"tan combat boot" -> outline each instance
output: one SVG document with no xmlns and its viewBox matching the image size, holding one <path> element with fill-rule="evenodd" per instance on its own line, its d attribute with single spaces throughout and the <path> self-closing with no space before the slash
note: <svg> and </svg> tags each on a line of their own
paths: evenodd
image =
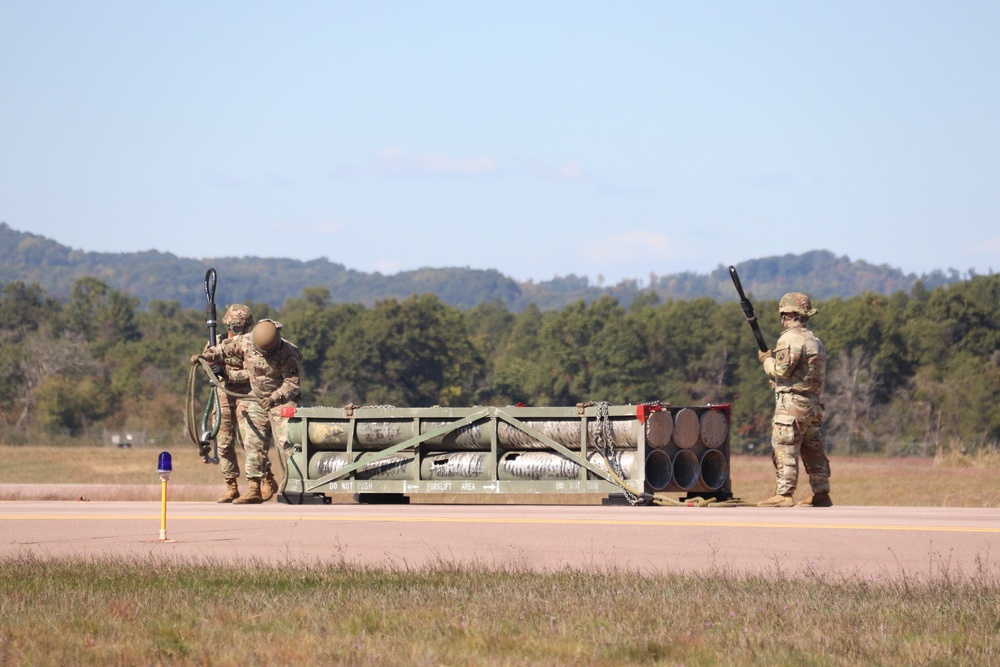
<svg viewBox="0 0 1000 667">
<path fill-rule="evenodd" d="M 238 482 L 237 478 L 232 478 L 230 479 L 226 479 L 227 488 L 225 493 L 216 501 L 219 503 L 228 503 L 233 502 L 240 497 L 240 493 L 238 489 Z"/>
<path fill-rule="evenodd" d="M 269 501 L 278 492 L 278 485 L 271 471 L 269 469 L 261 480 L 261 494 L 263 502 Z"/>
<path fill-rule="evenodd" d="M 832 507 L 833 505 L 829 491 L 825 492 L 819 492 L 812 495 L 800 503 L 801 506 L 816 507 Z"/>
<path fill-rule="evenodd" d="M 776 495 L 766 500 L 762 501 L 757 504 L 758 507 L 793 507 L 795 504 L 792 495 Z"/>
<path fill-rule="evenodd" d="M 252 478 L 248 480 L 248 490 L 247 494 L 233 501 L 233 504 L 259 504 L 263 502 L 261 494 L 261 483 L 260 478 Z"/>
</svg>

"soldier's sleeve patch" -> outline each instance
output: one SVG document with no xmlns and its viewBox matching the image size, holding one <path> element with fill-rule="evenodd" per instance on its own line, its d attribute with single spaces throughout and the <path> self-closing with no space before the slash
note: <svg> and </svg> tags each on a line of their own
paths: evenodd
<svg viewBox="0 0 1000 667">
<path fill-rule="evenodd" d="M 775 360 L 776 364 L 786 364 L 789 362 L 790 352 L 789 348 L 783 348 L 775 351 Z"/>
</svg>

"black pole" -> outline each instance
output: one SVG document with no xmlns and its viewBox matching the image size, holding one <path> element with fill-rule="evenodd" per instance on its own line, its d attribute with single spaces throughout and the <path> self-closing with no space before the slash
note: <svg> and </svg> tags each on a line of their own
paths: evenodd
<svg viewBox="0 0 1000 667">
<path fill-rule="evenodd" d="M 217 281 L 217 275 L 214 268 L 210 268 L 206 273 L 205 278 L 205 290 L 207 302 L 206 309 L 206 322 L 209 332 L 208 342 L 210 346 L 216 345 L 217 339 L 217 311 L 215 301 L 215 296 Z"/>
<path fill-rule="evenodd" d="M 765 342 L 752 304 L 745 294 L 736 270 L 734 266 L 730 266 L 729 271 L 734 284 L 740 298 L 740 304 L 744 314 L 751 327 L 757 343 L 758 347 L 761 352 L 767 352 L 769 349 Z"/>
<path fill-rule="evenodd" d="M 203 430 L 199 447 L 205 463 L 219 464 L 216 436 L 221 424 L 221 406 L 218 391 L 213 388 L 203 416 Z M 215 346 L 217 341 L 217 311 L 215 301 L 215 295 L 217 283 L 217 274 L 214 268 L 209 268 L 205 275 L 206 312 L 206 324 L 208 328 L 208 341 L 210 346 Z M 213 404 L 215 415 L 214 429 L 209 430 L 208 423 Z M 213 372 L 218 376 L 221 371 L 216 368 L 218 364 L 213 364 Z"/>
</svg>

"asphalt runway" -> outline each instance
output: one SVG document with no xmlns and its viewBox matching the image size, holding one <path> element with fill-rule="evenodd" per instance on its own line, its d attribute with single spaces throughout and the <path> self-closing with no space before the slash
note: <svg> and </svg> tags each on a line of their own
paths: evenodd
<svg viewBox="0 0 1000 667">
<path fill-rule="evenodd" d="M 253 506 L 220 505 L 212 502 L 167 502 L 166 540 L 160 540 L 161 502 L 0 501 L 0 558 L 147 558 L 205 562 L 252 562 L 274 564 L 344 563 L 399 569 L 465 565 L 495 569 L 550 571 L 566 569 L 593 571 L 627 570 L 642 573 L 768 574 L 801 577 L 931 580 L 946 576 L 997 576 L 1000 572 L 1000 509 L 873 507 L 795 508 L 524 505 L 364 505 L 360 504 L 290 505 L 274 502 Z"/>
</svg>

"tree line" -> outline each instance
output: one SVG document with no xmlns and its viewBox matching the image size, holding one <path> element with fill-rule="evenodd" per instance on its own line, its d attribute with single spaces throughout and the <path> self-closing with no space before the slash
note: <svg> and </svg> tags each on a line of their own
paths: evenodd
<svg viewBox="0 0 1000 667">
<path fill-rule="evenodd" d="M 427 267 L 390 274 L 360 272 L 323 258 L 307 261 L 277 258 L 233 257 L 198 260 L 155 251 L 128 253 L 79 252 L 42 236 L 18 231 L 0 221 L 0 284 L 19 280 L 40 285 L 51 297 L 69 299 L 75 281 L 85 276 L 97 276 L 112 289 L 125 290 L 142 301 L 143 308 L 153 300 L 176 300 L 185 308 L 197 308 L 204 297 L 199 281 L 178 281 L 175 276 L 197 276 L 211 267 L 218 269 L 230 297 L 238 303 L 250 298 L 279 307 L 311 286 L 328 287 L 332 303 L 361 303 L 370 307 L 380 300 L 432 293 L 447 304 L 464 310 L 488 302 L 501 302 L 517 313 L 534 304 L 544 311 L 559 310 L 581 299 L 588 304 L 608 295 L 627 308 L 633 300 L 652 292 L 663 300 L 685 300 L 708 296 L 724 302 L 732 299 L 732 286 L 727 269 L 721 265 L 706 275 L 692 272 L 627 279 L 607 286 L 600 275 L 594 285 L 587 276 L 556 276 L 550 280 L 518 282 L 493 269 Z M 819 300 L 857 295 L 868 291 L 883 294 L 909 290 L 920 280 L 928 289 L 958 281 L 963 277 L 953 269 L 916 276 L 890 267 L 837 256 L 823 249 L 804 253 L 754 259 L 736 264 L 747 290 L 761 298 L 780 298 L 790 283 Z"/>
<path fill-rule="evenodd" d="M 566 406 L 595 400 L 623 404 L 659 401 L 676 405 L 731 404 L 733 451 L 768 451 L 773 396 L 757 359 L 755 342 L 735 297 L 722 303 L 710 298 L 663 301 L 653 293 L 638 294 L 626 307 L 608 294 L 590 302 L 581 299 L 555 311 L 531 305 L 516 313 L 499 300 L 460 310 L 429 293 L 371 304 L 334 303 L 327 287 L 308 287 L 278 308 L 250 302 L 256 318 L 271 317 L 283 323 L 283 335 L 303 353 L 303 405 L 393 405 L 402 407 L 528 404 Z M 815 302 L 821 311 L 809 324 L 825 343 L 829 357 L 826 395 L 828 448 L 837 453 L 932 451 L 937 446 L 996 447 L 1000 437 L 1000 277 L 991 274 L 929 289 L 922 284 L 888 295 L 870 293 Z M 138 299 L 90 275 L 76 280 L 68 299 L 55 299 L 36 283 L 7 282 L 0 297 L 0 441 L 7 443 L 98 441 L 107 430 L 143 431 L 163 443 L 184 439 L 183 408 L 190 358 L 207 340 L 204 309 L 183 308 L 178 301 L 152 300 L 143 308 Z M 754 302 L 766 339 L 773 343 L 780 331 L 776 299 Z M 219 315 L 229 303 L 219 290 Z"/>
</svg>

